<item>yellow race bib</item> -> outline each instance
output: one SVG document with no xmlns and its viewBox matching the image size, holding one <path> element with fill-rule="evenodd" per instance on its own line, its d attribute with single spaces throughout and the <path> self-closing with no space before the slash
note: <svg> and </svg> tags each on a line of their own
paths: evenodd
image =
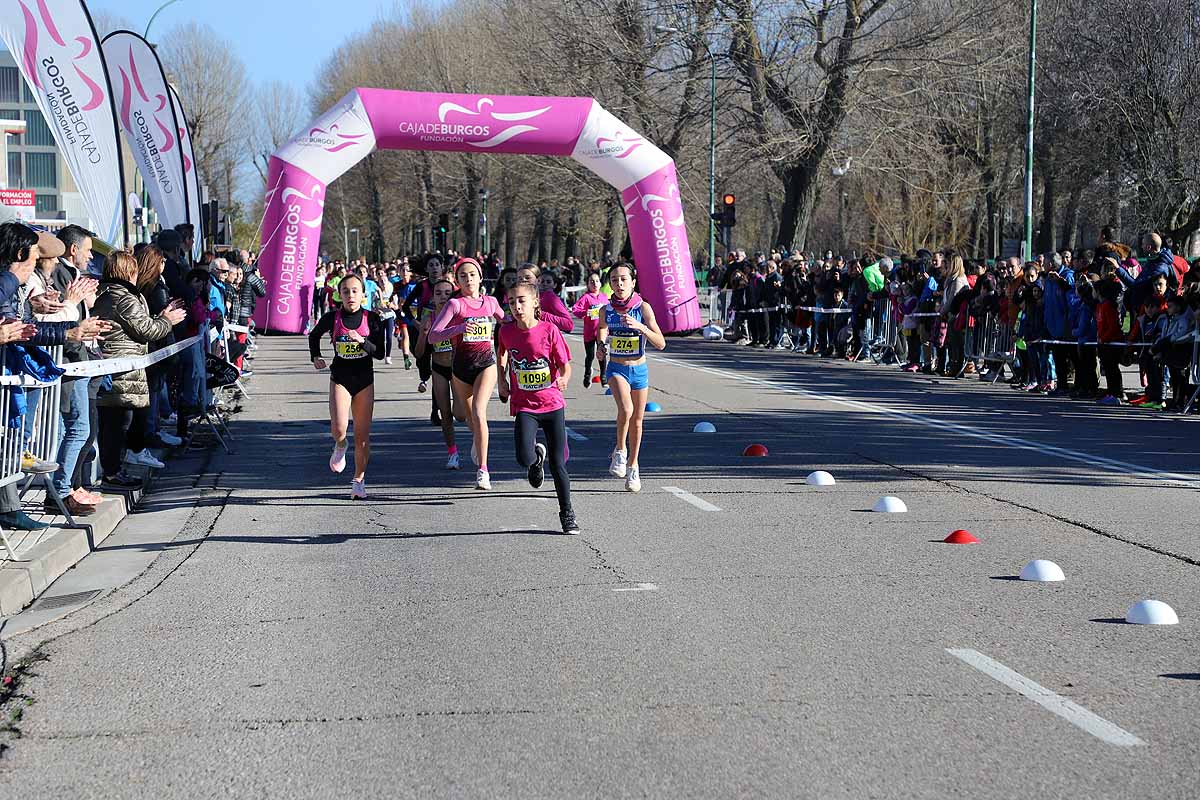
<svg viewBox="0 0 1200 800">
<path fill-rule="evenodd" d="M 448 339 L 433 343 L 433 353 L 448 353 L 453 351 L 453 342 L 449 339 Z"/>
<path fill-rule="evenodd" d="M 625 336 L 609 336 L 609 351 L 616 356 L 637 356 L 640 352 L 641 337 L 638 335 L 629 335 Z"/>
<path fill-rule="evenodd" d="M 353 341 L 348 338 L 340 338 L 334 345 L 334 349 L 337 356 L 343 359 L 358 359 L 366 357 L 366 354 L 362 347 L 361 343 Z"/>
<path fill-rule="evenodd" d="M 467 319 L 466 328 L 462 337 L 462 341 L 468 343 L 475 343 L 490 342 L 493 337 L 493 317 L 476 317 Z"/>
<path fill-rule="evenodd" d="M 532 392 L 540 391 L 548 388 L 552 385 L 550 368 L 547 364 L 527 369 L 516 368 L 515 373 L 518 387 L 523 391 Z"/>
<path fill-rule="evenodd" d="M 593 320 L 597 320 L 600 318 L 601 306 L 590 306 L 587 312 L 588 319 Z"/>
</svg>

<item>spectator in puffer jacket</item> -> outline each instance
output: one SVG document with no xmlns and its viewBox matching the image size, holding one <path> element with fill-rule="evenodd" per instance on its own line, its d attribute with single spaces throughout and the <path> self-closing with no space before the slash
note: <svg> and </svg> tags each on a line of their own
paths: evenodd
<svg viewBox="0 0 1200 800">
<path fill-rule="evenodd" d="M 1164 246 L 1161 236 L 1156 233 L 1152 233 L 1143 238 L 1142 247 L 1149 255 L 1147 262 L 1142 265 L 1140 273 L 1135 277 L 1123 266 L 1117 268 L 1116 273 L 1126 288 L 1126 298 L 1127 308 L 1132 311 L 1139 309 L 1147 296 L 1153 292 L 1153 284 L 1156 279 L 1161 278 L 1165 279 L 1169 288 L 1175 275 L 1174 266 L 1174 257 L 1170 249 Z"/>
<path fill-rule="evenodd" d="M 1047 268 L 1043 276 L 1044 294 L 1043 310 L 1047 338 L 1057 341 L 1071 341 L 1070 299 L 1076 297 L 1074 289 L 1075 276 L 1072 270 L 1064 264 L 1060 253 L 1049 253 L 1046 257 Z M 1069 393 L 1074 379 L 1074 358 L 1078 347 L 1068 344 L 1054 344 L 1047 347 L 1047 352 L 1053 359 L 1057 381 L 1053 395 L 1064 395 Z"/>
</svg>

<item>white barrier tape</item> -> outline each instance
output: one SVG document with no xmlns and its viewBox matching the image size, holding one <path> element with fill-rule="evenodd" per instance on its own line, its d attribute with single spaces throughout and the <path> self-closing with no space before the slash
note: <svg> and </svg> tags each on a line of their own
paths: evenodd
<svg viewBox="0 0 1200 800">
<path fill-rule="evenodd" d="M 242 333 L 249 334 L 250 330 L 249 326 L 243 326 L 237 325 L 230 323 L 226 323 L 226 330 L 236 333 Z"/>
<path fill-rule="evenodd" d="M 104 375 L 121 373 L 144 368 L 153 365 L 186 349 L 200 340 L 200 336 L 195 336 L 143 356 L 135 357 L 105 359 L 61 365 L 64 370 L 64 377 L 96 377 Z"/>
</svg>

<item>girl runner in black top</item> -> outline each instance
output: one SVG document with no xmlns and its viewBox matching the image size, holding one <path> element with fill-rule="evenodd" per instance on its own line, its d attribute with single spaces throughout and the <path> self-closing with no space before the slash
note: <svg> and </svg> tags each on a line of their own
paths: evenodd
<svg viewBox="0 0 1200 800">
<path fill-rule="evenodd" d="M 334 356 L 330 369 L 329 401 L 332 433 L 335 445 L 330 461 L 331 471 L 341 473 L 346 466 L 347 434 L 350 414 L 353 413 L 355 437 L 355 474 L 352 485 L 351 499 L 366 499 L 365 474 L 370 455 L 369 440 L 374 401 L 373 360 L 382 360 L 385 349 L 383 322 L 377 314 L 363 307 L 364 285 L 357 275 L 350 274 L 343 279 L 339 286 L 342 302 L 341 308 L 325 314 L 309 334 L 310 355 L 315 368 L 320 371 L 327 366 L 320 349 L 321 339 L 328 336 L 333 340 Z"/>
</svg>

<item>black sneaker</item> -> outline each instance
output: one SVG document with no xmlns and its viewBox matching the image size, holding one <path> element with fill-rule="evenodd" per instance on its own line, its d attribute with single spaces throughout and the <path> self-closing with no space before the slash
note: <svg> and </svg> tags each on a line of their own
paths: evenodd
<svg viewBox="0 0 1200 800">
<path fill-rule="evenodd" d="M 588 389 L 591 384 L 592 374 L 589 372 L 585 372 L 583 379 L 583 388 Z"/>
<path fill-rule="evenodd" d="M 563 533 L 569 535 L 575 535 L 580 533 L 581 531 L 576 521 L 575 513 L 571 509 L 560 513 L 560 517 Z"/>
<path fill-rule="evenodd" d="M 102 482 L 108 485 L 125 488 L 135 488 L 143 486 L 143 481 L 132 477 L 122 472 L 114 476 L 107 476 L 103 478 Z"/>
<path fill-rule="evenodd" d="M 540 442 L 535 444 L 536 457 L 534 463 L 529 466 L 528 473 L 528 478 L 530 485 L 534 488 L 540 488 L 543 484 L 545 475 L 544 468 L 544 463 L 546 455 L 546 446 Z"/>
</svg>

